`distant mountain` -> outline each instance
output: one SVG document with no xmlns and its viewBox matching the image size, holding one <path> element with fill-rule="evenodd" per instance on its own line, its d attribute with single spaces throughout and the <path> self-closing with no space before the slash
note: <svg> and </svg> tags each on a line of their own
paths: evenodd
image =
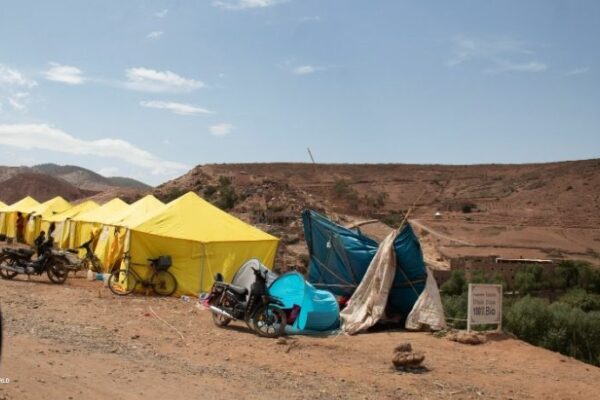
<svg viewBox="0 0 600 400">
<path fill-rule="evenodd" d="M 92 171 L 81 167 L 68 165 L 63 166 L 54 164 L 43 164 L 30 167 L 6 167 L 0 166 L 0 200 L 9 204 L 29 195 L 40 201 L 44 201 L 59 195 L 68 200 L 74 200 L 92 197 L 101 199 L 118 196 L 133 201 L 151 189 L 151 187 L 134 179 L 121 177 L 113 177 L 107 178 Z"/>
<path fill-rule="evenodd" d="M 41 164 L 30 168 L 35 172 L 47 174 L 64 180 L 84 190 L 103 191 L 109 188 L 120 187 L 124 188 L 145 189 L 151 188 L 149 185 L 130 178 L 118 177 L 106 177 L 87 169 L 81 167 L 68 165 L 62 166 L 54 164 Z"/>
<path fill-rule="evenodd" d="M 61 196 L 67 200 L 72 201 L 87 197 L 97 192 L 81 189 L 62 179 L 51 176 L 47 174 L 42 174 L 30 172 L 18 172 L 0 184 L 0 199 L 9 205 L 27 196 L 31 196 L 41 203 L 57 196 Z"/>
<path fill-rule="evenodd" d="M 117 187 L 126 188 L 141 189 L 146 190 L 152 188 L 152 187 L 144 183 L 131 178 L 123 177 L 108 177 L 107 179 L 111 182 L 113 186 Z"/>
</svg>

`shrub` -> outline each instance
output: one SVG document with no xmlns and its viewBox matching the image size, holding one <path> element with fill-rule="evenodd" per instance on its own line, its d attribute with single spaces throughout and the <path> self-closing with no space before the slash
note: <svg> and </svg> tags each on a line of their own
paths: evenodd
<svg viewBox="0 0 600 400">
<path fill-rule="evenodd" d="M 211 199 L 218 189 L 216 186 L 209 185 L 205 187 L 203 191 L 203 194 L 206 199 Z"/>
<path fill-rule="evenodd" d="M 513 306 L 505 313 L 506 327 L 520 338 L 535 345 L 542 345 L 545 335 L 550 325 L 550 313 L 548 310 L 547 303 L 541 299 L 527 296 L 515 302 Z"/>
<path fill-rule="evenodd" d="M 231 183 L 231 179 L 225 176 L 219 176 L 219 186 L 218 188 L 219 198 L 216 200 L 215 205 L 224 210 L 229 210 L 235 207 L 236 204 L 240 199 Z"/>
<path fill-rule="evenodd" d="M 449 323 L 456 329 L 462 329 L 466 328 L 467 311 L 468 307 L 468 301 L 467 294 L 466 292 L 460 295 L 446 295 L 442 296 L 442 301 L 446 318 L 449 319 Z"/>
<path fill-rule="evenodd" d="M 453 296 L 462 295 L 467 290 L 468 286 L 465 279 L 464 272 L 461 270 L 453 270 L 448 281 L 441 285 L 440 290 L 446 295 Z"/>
<path fill-rule="evenodd" d="M 573 287 L 578 285 L 579 279 L 579 275 L 580 267 L 579 263 L 572 261 L 562 261 L 555 270 L 555 275 L 556 279 L 557 287 L 561 289 L 565 289 Z"/>
<path fill-rule="evenodd" d="M 543 268 L 538 265 L 528 265 L 523 269 L 519 271 L 515 274 L 514 285 L 514 289 L 522 295 L 530 294 L 533 290 L 538 290 L 544 286 L 542 280 Z"/>
<path fill-rule="evenodd" d="M 334 189 L 333 187 L 335 197 L 338 198 L 344 198 L 352 189 L 349 183 L 344 179 L 336 179 L 334 183 Z"/>
<path fill-rule="evenodd" d="M 585 289 L 581 288 L 575 288 L 570 290 L 562 296 L 559 300 L 562 303 L 568 304 L 569 306 L 578 308 L 586 312 L 591 311 L 600 311 L 600 295 L 592 293 L 588 293 Z"/>
<path fill-rule="evenodd" d="M 182 189 L 175 187 L 173 187 L 169 192 L 164 195 L 163 195 L 161 200 L 165 203 L 171 202 L 171 201 L 176 199 L 186 193 L 186 191 Z"/>
</svg>

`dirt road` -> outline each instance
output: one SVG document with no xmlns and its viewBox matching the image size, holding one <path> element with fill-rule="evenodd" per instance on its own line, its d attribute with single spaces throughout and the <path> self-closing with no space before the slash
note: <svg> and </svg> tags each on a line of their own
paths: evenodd
<svg viewBox="0 0 600 400">
<path fill-rule="evenodd" d="M 0 281 L 0 301 L 5 317 L 7 334 L 0 375 L 6 383 L 0 384 L 0 400 L 51 399 L 283 399 L 510 399 L 595 399 L 600 389 L 600 369 L 508 338 L 473 347 L 436 338 L 427 333 L 381 332 L 349 337 L 288 337 L 288 345 L 257 337 L 238 324 L 229 329 L 220 329 L 213 326 L 208 312 L 175 298 L 163 299 L 139 296 L 120 298 L 114 296 L 99 283 L 72 278 L 63 286 L 51 285 L 42 278 L 34 280 Z M 395 372 L 390 365 L 393 348 L 402 341 L 410 341 L 414 348 L 425 352 L 428 371 L 417 374 Z M 181 332 L 183 340 L 176 331 L 155 317 L 152 311 Z"/>
</svg>

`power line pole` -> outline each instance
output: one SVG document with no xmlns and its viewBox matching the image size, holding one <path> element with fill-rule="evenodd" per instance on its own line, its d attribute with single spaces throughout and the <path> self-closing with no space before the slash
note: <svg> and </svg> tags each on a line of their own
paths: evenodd
<svg viewBox="0 0 600 400">
<path fill-rule="evenodd" d="M 309 147 L 307 147 L 307 150 L 309 155 L 311 159 L 313 164 L 317 164 L 316 163 L 313 156 L 311 151 Z"/>
</svg>

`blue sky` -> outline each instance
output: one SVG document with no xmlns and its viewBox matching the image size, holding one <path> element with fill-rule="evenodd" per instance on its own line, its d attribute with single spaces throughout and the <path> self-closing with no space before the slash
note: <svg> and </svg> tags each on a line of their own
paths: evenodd
<svg viewBox="0 0 600 400">
<path fill-rule="evenodd" d="M 45 162 L 77 164 L 108 175 L 128 175 L 156 185 L 198 164 L 230 162 L 309 161 L 305 147 L 310 147 L 318 162 L 451 164 L 539 162 L 600 157 L 600 1 L 368 1 L 336 0 L 108 1 L 2 1 L 0 12 L 0 165 L 28 165 Z"/>
</svg>

